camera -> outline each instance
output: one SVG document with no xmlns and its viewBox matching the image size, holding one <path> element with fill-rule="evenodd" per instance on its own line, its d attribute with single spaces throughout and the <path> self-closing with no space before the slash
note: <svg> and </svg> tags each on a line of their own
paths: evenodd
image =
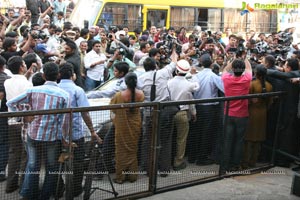
<svg viewBox="0 0 300 200">
<path fill-rule="evenodd" d="M 119 52 L 119 56 L 120 55 L 124 56 L 126 54 L 126 50 L 124 48 L 120 47 L 119 49 L 118 47 Z"/>
<path fill-rule="evenodd" d="M 29 28 L 25 30 L 22 35 L 25 39 L 28 35 L 29 34 L 31 35 L 33 39 L 39 39 L 43 40 L 47 38 L 48 36 L 46 33 L 40 30 L 30 30 Z"/>
<path fill-rule="evenodd" d="M 244 45 L 245 40 L 244 39 L 240 39 L 238 42 L 238 44 L 236 54 L 237 57 L 241 57 L 243 53 L 244 53 L 246 49 Z"/>
<path fill-rule="evenodd" d="M 278 34 L 279 38 L 278 39 L 278 44 L 288 46 L 292 43 L 293 38 L 291 34 L 290 33 L 280 32 Z"/>
<path fill-rule="evenodd" d="M 113 36 L 110 32 L 110 34 L 108 34 L 108 38 L 111 39 L 113 38 Z"/>
<path fill-rule="evenodd" d="M 109 27 L 109 31 L 110 31 L 114 33 L 116 33 L 118 30 L 119 29 L 115 26 L 111 26 Z"/>
</svg>

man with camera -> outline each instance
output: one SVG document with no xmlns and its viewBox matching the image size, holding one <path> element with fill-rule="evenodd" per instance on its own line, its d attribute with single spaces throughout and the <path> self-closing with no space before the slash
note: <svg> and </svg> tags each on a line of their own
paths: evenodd
<svg viewBox="0 0 300 200">
<path fill-rule="evenodd" d="M 130 69 L 132 69 L 136 68 L 136 66 L 132 61 L 127 58 L 126 59 L 125 53 L 126 55 L 126 50 L 124 48 L 120 47 L 121 48 L 117 48 L 114 52 L 114 55 L 108 60 L 106 64 L 106 68 L 109 70 L 109 74 L 107 79 L 111 79 L 114 78 L 114 66 L 116 63 L 124 61 L 125 62 L 129 65 Z"/>
<path fill-rule="evenodd" d="M 140 45 L 140 49 L 137 51 L 135 53 L 133 57 L 133 60 L 136 65 L 138 65 L 140 60 L 144 57 L 149 55 L 148 54 L 148 53 L 150 49 L 150 46 L 148 42 L 144 42 L 146 43 L 141 43 Z"/>
</svg>

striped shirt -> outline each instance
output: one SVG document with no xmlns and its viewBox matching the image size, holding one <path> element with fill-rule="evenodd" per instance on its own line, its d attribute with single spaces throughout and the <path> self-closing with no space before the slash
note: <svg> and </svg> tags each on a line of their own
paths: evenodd
<svg viewBox="0 0 300 200">
<path fill-rule="evenodd" d="M 70 105 L 69 98 L 69 94 L 63 90 L 59 88 L 56 82 L 47 81 L 44 85 L 30 88 L 24 93 L 12 99 L 7 102 L 7 106 L 13 111 L 19 111 L 22 104 L 27 103 L 31 108 L 31 110 L 40 110 L 59 109 L 68 108 Z M 41 141 L 49 141 L 62 140 L 62 135 L 67 142 L 68 140 L 68 125 L 67 114 L 51 114 L 49 115 L 35 115 L 33 121 L 29 124 L 28 129 L 28 135 L 31 139 Z"/>
</svg>

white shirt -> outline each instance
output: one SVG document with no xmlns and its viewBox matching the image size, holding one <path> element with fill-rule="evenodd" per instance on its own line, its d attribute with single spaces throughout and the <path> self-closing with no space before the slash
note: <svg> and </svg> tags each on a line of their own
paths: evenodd
<svg viewBox="0 0 300 200">
<path fill-rule="evenodd" d="M 84 65 L 87 70 L 87 76 L 91 79 L 98 81 L 99 81 L 102 79 L 104 71 L 105 66 L 103 62 L 103 64 L 99 64 L 93 67 L 94 68 L 89 67 L 92 66 L 90 65 L 101 60 L 106 60 L 106 58 L 105 54 L 102 53 L 98 54 L 93 50 L 90 51 L 90 52 L 85 55 L 84 60 Z"/>
<path fill-rule="evenodd" d="M 154 101 L 166 101 L 170 100 L 169 94 L 167 86 L 167 81 L 173 77 L 172 73 L 175 71 L 176 67 L 175 62 L 174 64 L 173 62 L 161 69 L 156 71 L 155 86 L 156 84 L 156 97 Z M 137 88 L 143 90 L 145 97 L 145 102 L 150 102 L 150 96 L 151 86 L 153 83 L 154 70 L 152 70 L 144 73 L 140 76 L 138 78 L 138 84 Z"/>
<path fill-rule="evenodd" d="M 197 82 L 193 82 L 189 81 L 184 77 L 186 76 L 175 76 L 174 78 L 168 81 L 168 87 L 170 94 L 171 100 L 174 101 L 189 100 L 193 100 L 193 94 L 191 94 L 199 89 L 199 85 Z M 189 105 L 180 105 L 180 109 L 183 110 L 188 110 L 189 108 Z M 196 115 L 194 107 L 191 107 L 190 109 L 194 115 L 195 113 Z"/>
<path fill-rule="evenodd" d="M 23 75 L 16 74 L 12 75 L 12 78 L 5 80 L 4 84 L 6 95 L 6 97 L 7 101 L 21 94 L 27 90 L 29 88 L 33 87 L 32 83 L 29 81 L 27 79 L 24 75 Z"/>
</svg>

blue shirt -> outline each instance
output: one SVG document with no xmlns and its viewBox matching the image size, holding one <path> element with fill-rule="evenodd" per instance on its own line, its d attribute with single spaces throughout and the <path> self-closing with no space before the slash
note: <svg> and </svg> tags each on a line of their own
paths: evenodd
<svg viewBox="0 0 300 200">
<path fill-rule="evenodd" d="M 223 81 L 222 81 L 220 76 L 218 76 L 214 73 L 213 73 L 211 68 L 204 68 L 203 70 L 198 72 L 193 78 L 193 80 L 199 84 L 199 88 L 198 90 L 194 92 L 194 98 L 197 99 L 203 99 L 214 98 L 218 97 L 218 89 L 224 93 L 224 90 Z M 215 103 L 204 103 L 207 104 L 217 104 Z"/>
<path fill-rule="evenodd" d="M 40 86 L 37 86 L 27 89 L 27 91 L 12 99 L 7 102 L 7 106 L 13 111 L 18 111 L 22 109 L 22 105 L 28 104 L 31 110 L 39 110 L 60 109 L 69 108 L 69 94 L 63 90 L 59 88 L 56 82 L 46 81 L 44 85 Z M 28 129 L 28 135 L 31 139 L 41 141 L 53 141 L 62 139 L 62 135 L 67 142 L 68 138 L 69 128 L 68 130 L 69 121 L 66 114 L 50 114 L 48 115 L 35 115 L 33 121 L 29 124 Z"/>
<path fill-rule="evenodd" d="M 92 91 L 88 92 L 87 96 L 89 99 L 98 98 L 110 98 L 114 96 L 117 92 L 125 90 L 127 87 L 125 83 L 125 77 L 123 77 L 110 81 L 114 81 L 114 83 L 109 85 L 111 86 L 110 87 L 104 90 L 102 90 Z"/>
<path fill-rule="evenodd" d="M 69 93 L 70 103 L 70 107 L 73 108 L 82 107 L 86 107 L 90 106 L 87 98 L 83 89 L 75 84 L 72 80 L 66 79 L 62 79 L 59 84 L 59 87 Z M 72 116 L 72 140 L 77 140 L 84 137 L 84 130 L 82 117 L 80 112 L 74 112 Z"/>
</svg>

